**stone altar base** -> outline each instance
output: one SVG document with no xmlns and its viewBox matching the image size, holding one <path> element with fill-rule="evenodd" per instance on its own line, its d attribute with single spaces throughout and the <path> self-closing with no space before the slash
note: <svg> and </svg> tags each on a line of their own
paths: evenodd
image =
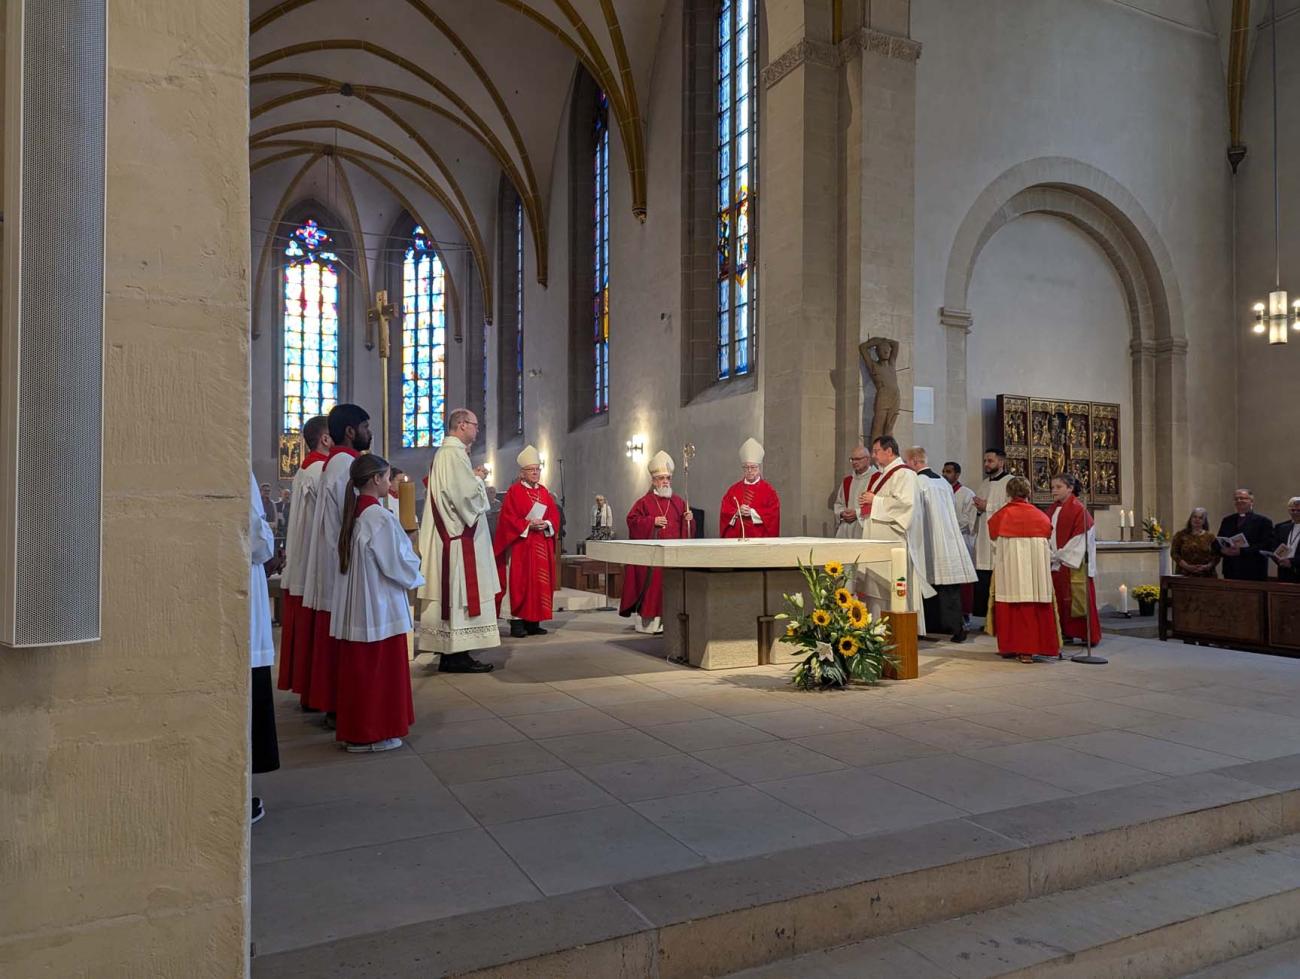
<svg viewBox="0 0 1300 979">
<path fill-rule="evenodd" d="M 668 657 L 707 670 L 753 667 L 765 663 L 787 665 L 795 663 L 802 655 L 798 648 L 780 642 L 785 626 L 773 617 L 787 608 L 783 594 L 806 590 L 802 574 L 794 570 L 713 571 L 666 568 L 663 573 L 663 625 Z"/>
</svg>

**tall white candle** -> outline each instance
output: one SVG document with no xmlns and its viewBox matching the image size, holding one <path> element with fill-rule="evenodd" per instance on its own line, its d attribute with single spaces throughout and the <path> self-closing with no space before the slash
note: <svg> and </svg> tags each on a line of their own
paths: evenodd
<svg viewBox="0 0 1300 979">
<path fill-rule="evenodd" d="M 1131 529 L 1136 529 L 1135 515 L 1134 510 L 1130 509 L 1128 514 L 1129 520 L 1129 525 Z"/>
<path fill-rule="evenodd" d="M 1126 512 L 1122 508 L 1119 512 L 1119 517 L 1120 521 L 1119 525 L 1122 532 L 1126 527 Z"/>
<path fill-rule="evenodd" d="M 907 591 L 910 586 L 907 569 L 907 548 L 898 547 L 891 549 L 891 579 L 890 610 L 898 612 L 907 611 Z"/>
<path fill-rule="evenodd" d="M 1129 612 L 1129 598 L 1127 586 L 1124 584 L 1120 584 L 1121 608 L 1121 613 L 1126 614 Z"/>
</svg>

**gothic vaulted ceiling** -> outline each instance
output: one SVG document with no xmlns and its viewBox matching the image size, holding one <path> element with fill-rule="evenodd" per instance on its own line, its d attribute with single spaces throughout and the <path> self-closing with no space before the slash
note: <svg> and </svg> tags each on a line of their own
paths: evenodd
<svg viewBox="0 0 1300 979">
<path fill-rule="evenodd" d="M 547 214 L 557 140 L 576 65 L 583 64 L 606 92 L 624 150 L 634 212 L 645 216 L 644 126 L 642 115 L 665 0 L 250 0 L 250 151 L 254 190 L 255 258 L 259 282 L 266 270 L 275 228 L 315 175 L 337 190 L 340 217 L 360 229 L 356 200 L 380 194 L 471 253 L 483 288 L 487 316 L 491 318 L 491 250 L 499 182 L 503 173 L 519 193 L 532 237 L 538 281 L 547 283 Z"/>
</svg>

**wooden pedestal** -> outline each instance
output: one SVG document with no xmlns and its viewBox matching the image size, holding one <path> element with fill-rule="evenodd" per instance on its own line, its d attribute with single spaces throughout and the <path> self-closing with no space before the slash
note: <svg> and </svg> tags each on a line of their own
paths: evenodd
<svg viewBox="0 0 1300 979">
<path fill-rule="evenodd" d="M 900 680 L 917 679 L 919 675 L 917 612 L 897 612 L 885 611 L 882 616 L 889 622 L 893 647 L 892 654 L 897 662 L 897 667 L 886 667 L 885 678 Z"/>
</svg>

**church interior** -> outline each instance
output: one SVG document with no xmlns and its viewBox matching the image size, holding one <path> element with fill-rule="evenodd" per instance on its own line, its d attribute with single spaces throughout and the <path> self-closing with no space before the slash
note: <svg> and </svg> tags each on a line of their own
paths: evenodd
<svg viewBox="0 0 1300 979">
<path fill-rule="evenodd" d="M 1256 511 L 1282 522 L 1300 487 L 1289 391 L 1300 365 L 1300 107 L 1299 0 L 278 0 L 49 0 L 71 19 L 106 16 L 101 437 L 30 454 L 4 421 L 5 485 L 39 488 L 39 544 L 59 553 L 66 466 L 102 464 L 95 640 L 0 649 L 0 975 L 17 977 L 718 976 L 1293 976 L 1300 950 L 1300 639 L 1280 657 L 1128 626 L 1129 589 L 1169 574 L 1167 541 L 1139 538 L 1148 520 L 1176 532 L 1200 506 L 1216 524 L 1248 486 Z M 852 451 L 882 430 L 978 487 L 986 447 L 999 448 L 1042 508 L 1060 471 L 1079 478 L 1095 529 L 1106 666 L 1002 664 L 991 636 L 920 644 L 915 678 L 833 692 L 794 691 L 787 661 L 675 661 L 671 638 L 634 632 L 609 583 L 558 609 L 547 636 L 503 638 L 484 675 L 447 675 L 416 635 L 409 675 L 416 720 L 398 751 L 348 755 L 287 690 L 275 696 L 281 770 L 249 776 L 249 601 L 248 476 L 288 496 L 307 420 L 345 402 L 369 411 L 376 451 L 411 477 L 418 497 L 459 407 L 479 420 L 468 460 L 501 495 L 532 456 L 562 515 L 555 560 L 591 552 L 592 500 L 608 499 L 619 539 L 662 451 L 706 538 L 715 538 L 749 439 L 762 443 L 762 477 L 779 492 L 781 537 L 831 539 Z M 39 0 L 10 0 L 5 26 L 7 129 L 25 112 L 23 48 Z M 665 621 L 703 601 L 718 622 L 740 598 L 684 568 L 666 575 Z M 1300 587 L 1273 583 L 1257 614 L 1266 635 L 1300 636 Z M 7 338 L 0 347 L 0 415 L 22 408 L 13 370 L 27 348 Z M 1197 593 L 1205 619 L 1237 617 L 1244 592 Z M 11 219 L 4 263 L 5 330 L 19 281 Z M 781 594 L 764 577 L 757 613 L 764 647 Z M 249 792 L 266 800 L 267 819 L 249 827 Z M 6 212 L 19 177 L 6 153 Z"/>
</svg>

